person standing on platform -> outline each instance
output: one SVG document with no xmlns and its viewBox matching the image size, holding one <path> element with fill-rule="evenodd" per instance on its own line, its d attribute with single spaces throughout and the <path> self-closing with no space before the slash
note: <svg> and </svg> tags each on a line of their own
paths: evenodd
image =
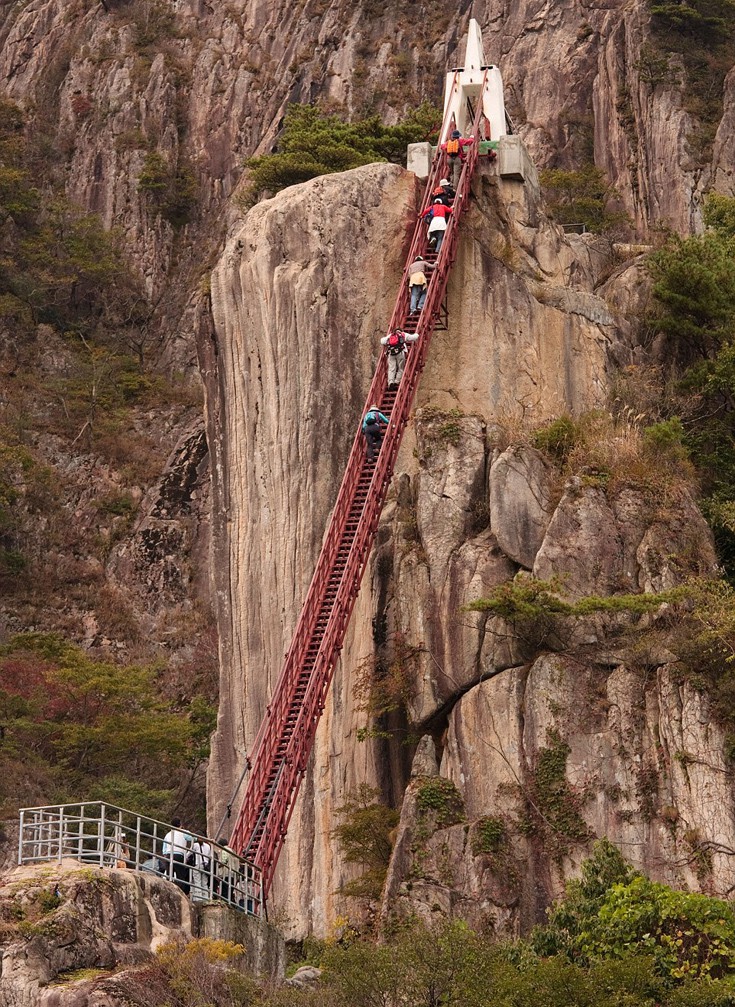
<svg viewBox="0 0 735 1007">
<path fill-rule="evenodd" d="M 164 837 L 162 847 L 162 855 L 166 874 L 181 889 L 184 894 L 188 895 L 190 890 L 189 877 L 189 868 L 186 862 L 187 850 L 192 841 L 192 836 L 181 829 L 181 819 L 173 818 L 171 823 L 172 828 Z"/>
<path fill-rule="evenodd" d="M 211 844 L 204 838 L 196 838 L 192 844 L 187 859 L 187 863 L 190 868 L 191 898 L 193 902 L 206 902 L 211 900 L 214 894 L 216 872 L 215 867 L 216 861 Z"/>
</svg>

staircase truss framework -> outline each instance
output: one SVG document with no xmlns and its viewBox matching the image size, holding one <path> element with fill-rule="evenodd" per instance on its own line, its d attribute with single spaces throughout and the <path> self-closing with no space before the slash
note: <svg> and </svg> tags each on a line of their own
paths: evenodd
<svg viewBox="0 0 735 1007">
<path fill-rule="evenodd" d="M 458 247 L 460 221 L 469 201 L 471 183 L 479 152 L 478 142 L 468 147 L 440 255 L 432 256 L 426 245 L 426 222 L 418 217 L 389 326 L 419 333 L 418 341 L 410 345 L 404 373 L 397 391 L 387 390 L 387 357 L 380 355 L 318 561 L 283 667 L 249 757 L 246 790 L 229 846 L 262 870 L 264 897 L 268 894 L 325 703 L 327 694 L 375 537 L 380 516 L 434 329 L 445 319 L 447 286 Z M 408 267 L 419 253 L 436 261 L 421 314 L 409 316 Z M 364 412 L 375 402 L 390 420 L 376 461 L 368 462 L 361 427 Z M 447 170 L 447 157 L 437 148 L 421 206 L 421 213 L 430 205 L 433 191 Z M 480 138 L 484 115 L 480 101 L 473 119 L 473 135 Z M 449 111 L 450 122 L 443 122 L 441 136 L 454 124 Z"/>
</svg>

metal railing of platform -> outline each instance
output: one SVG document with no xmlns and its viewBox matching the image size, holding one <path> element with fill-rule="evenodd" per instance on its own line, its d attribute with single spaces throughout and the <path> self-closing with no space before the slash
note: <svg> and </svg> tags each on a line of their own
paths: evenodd
<svg viewBox="0 0 735 1007">
<path fill-rule="evenodd" d="M 239 857 L 227 847 L 180 827 L 191 839 L 191 847 L 176 854 L 173 843 L 168 843 L 168 851 L 163 853 L 164 839 L 173 827 L 149 817 L 102 802 L 78 803 L 21 809 L 18 848 L 18 865 L 57 861 L 72 858 L 88 866 L 127 869 L 166 878 L 175 884 L 196 903 L 224 903 L 239 911 L 258 916 L 263 913 L 263 891 L 261 871 L 256 865 Z M 213 854 L 208 858 L 196 847 L 197 842 L 208 844 Z"/>
</svg>

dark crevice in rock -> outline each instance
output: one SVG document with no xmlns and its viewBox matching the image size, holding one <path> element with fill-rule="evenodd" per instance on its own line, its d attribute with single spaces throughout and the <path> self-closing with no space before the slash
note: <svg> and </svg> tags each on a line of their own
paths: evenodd
<svg viewBox="0 0 735 1007">
<path fill-rule="evenodd" d="M 409 726 L 406 711 L 402 706 L 379 717 L 376 725 L 381 734 L 375 743 L 378 749 L 376 764 L 382 768 L 378 782 L 383 800 L 392 807 L 399 807 L 410 776 L 415 744 L 409 744 Z M 390 632 L 388 610 L 393 598 L 394 548 L 393 537 L 388 528 L 383 528 L 376 541 L 375 583 L 376 601 L 375 614 L 372 621 L 373 640 L 375 648 L 375 664 L 389 661 Z"/>
<path fill-rule="evenodd" d="M 411 726 L 414 732 L 420 734 L 430 734 L 435 737 L 439 736 L 448 726 L 449 718 L 456 704 L 469 692 L 483 682 L 514 669 L 510 668 L 501 670 L 494 669 L 480 674 L 477 680 L 458 688 L 449 695 L 442 704 L 432 715 L 421 722 Z"/>
</svg>

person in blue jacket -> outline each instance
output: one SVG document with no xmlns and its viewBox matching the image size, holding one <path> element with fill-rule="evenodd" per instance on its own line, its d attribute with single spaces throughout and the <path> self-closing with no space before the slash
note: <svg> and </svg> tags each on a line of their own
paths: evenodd
<svg viewBox="0 0 735 1007">
<path fill-rule="evenodd" d="M 388 424 L 389 420 L 380 411 L 377 404 L 373 404 L 366 413 L 362 425 L 362 431 L 366 439 L 367 445 L 367 459 L 370 464 L 379 452 L 383 437 L 384 431 Z"/>
</svg>

